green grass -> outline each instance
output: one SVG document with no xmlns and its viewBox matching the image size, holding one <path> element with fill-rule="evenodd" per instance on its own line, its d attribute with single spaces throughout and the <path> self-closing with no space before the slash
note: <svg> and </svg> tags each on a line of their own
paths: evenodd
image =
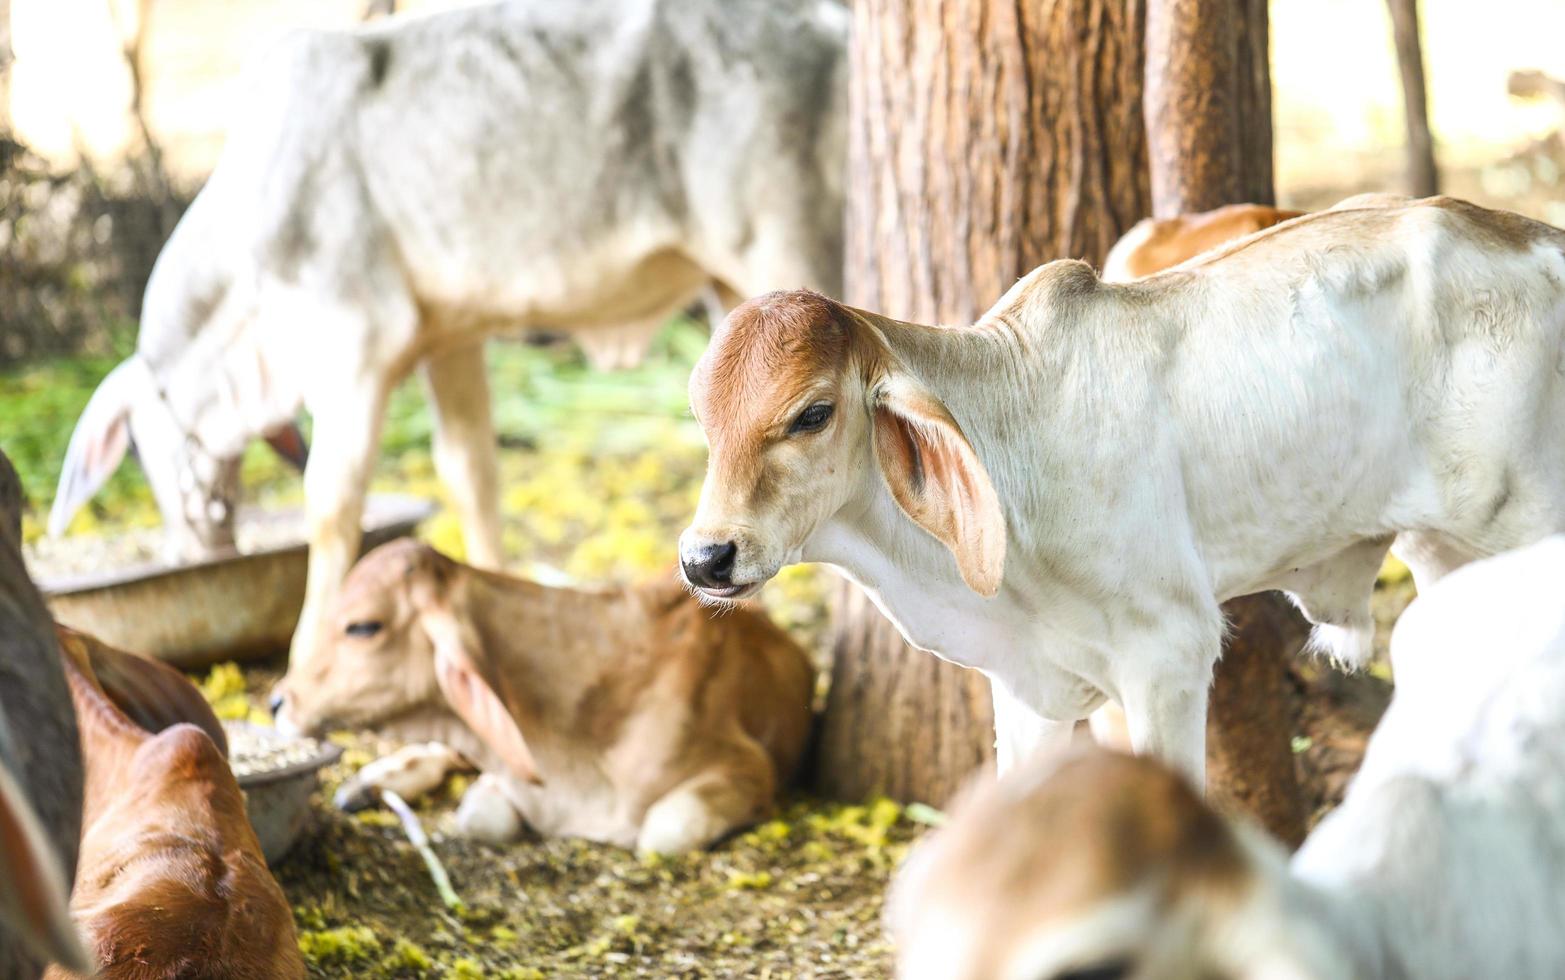
<svg viewBox="0 0 1565 980">
<path fill-rule="evenodd" d="M 686 446 L 699 446 L 700 438 L 686 407 L 685 384 L 690 369 L 705 343 L 705 330 L 693 321 L 678 318 L 658 336 L 646 361 L 636 369 L 612 374 L 591 371 L 578 351 L 569 346 L 535 347 L 510 340 L 490 343 L 488 361 L 497 428 L 506 446 L 566 449 L 596 456 L 632 452 L 668 438 Z M 56 359 L 0 372 L 0 419 L 5 420 L 0 445 L 16 465 L 31 505 L 24 534 L 29 540 L 39 534 L 58 479 L 72 428 L 99 381 L 134 344 L 128 329 L 112 357 Z M 417 378 L 410 378 L 397 389 L 389 403 L 375 485 L 381 490 L 426 490 L 433 421 Z M 110 529 L 156 523 L 158 516 L 145 480 L 136 464 L 128 459 L 86 510 L 74 529 Z M 251 496 L 270 501 L 299 498 L 299 478 L 258 441 L 249 448 L 244 459 L 244 483 Z"/>
</svg>

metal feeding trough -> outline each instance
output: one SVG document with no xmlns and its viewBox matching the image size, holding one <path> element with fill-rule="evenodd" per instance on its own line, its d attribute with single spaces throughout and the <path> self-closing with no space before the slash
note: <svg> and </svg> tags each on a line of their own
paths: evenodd
<svg viewBox="0 0 1565 980">
<path fill-rule="evenodd" d="M 318 770 L 337 761 L 343 750 L 338 746 L 308 738 L 294 738 L 265 727 L 244 722 L 224 722 L 229 741 L 230 761 L 240 788 L 244 791 L 248 815 L 267 861 L 274 865 L 285 855 L 302 832 L 310 811 L 310 797 L 316 786 Z"/>
<path fill-rule="evenodd" d="M 307 568 L 307 544 L 299 541 L 177 565 L 151 564 L 41 580 L 39 585 L 56 619 L 116 647 L 156 657 L 181 668 L 196 668 L 227 660 L 270 655 L 287 648 L 302 608 Z M 434 512 L 434 506 L 423 499 L 394 495 L 371 495 L 365 509 L 362 551 L 407 534 Z M 271 512 L 248 519 L 303 524 L 297 512 Z"/>
</svg>

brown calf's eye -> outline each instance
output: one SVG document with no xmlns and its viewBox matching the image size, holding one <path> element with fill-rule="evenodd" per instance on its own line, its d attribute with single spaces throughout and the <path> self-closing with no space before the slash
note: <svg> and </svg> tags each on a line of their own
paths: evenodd
<svg viewBox="0 0 1565 980">
<path fill-rule="evenodd" d="M 816 403 L 803 410 L 795 419 L 789 429 L 789 435 L 817 432 L 823 428 L 829 420 L 833 412 L 833 406 L 828 403 Z"/>
<path fill-rule="evenodd" d="M 374 636 L 381 631 L 382 627 L 381 621 L 357 621 L 348 624 L 345 629 L 345 633 L 350 636 L 362 638 Z"/>
<path fill-rule="evenodd" d="M 1055 975 L 1054 980 L 1123 980 L 1131 975 L 1133 964 L 1129 959 L 1102 963 L 1097 965 L 1072 969 Z"/>
</svg>

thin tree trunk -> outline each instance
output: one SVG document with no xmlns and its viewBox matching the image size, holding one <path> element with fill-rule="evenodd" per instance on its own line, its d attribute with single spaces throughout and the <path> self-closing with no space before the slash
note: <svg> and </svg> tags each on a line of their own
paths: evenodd
<svg viewBox="0 0 1565 980">
<path fill-rule="evenodd" d="M 1272 203 L 1272 143 L 1266 0 L 1151 0 L 1147 15 L 1146 113 L 1154 216 L 1169 217 L 1239 202 Z M 1209 787 L 1219 805 L 1250 814 L 1282 841 L 1297 845 L 1304 837 L 1306 813 L 1290 746 L 1295 721 L 1286 692 L 1286 658 L 1296 652 L 1306 636 L 1302 618 L 1279 594 L 1271 593 L 1236 600 L 1225 607 L 1233 627 L 1215 674 L 1208 724 Z"/>
<path fill-rule="evenodd" d="M 970 323 L 1026 271 L 1060 256 L 1099 261 L 1121 233 L 1149 210 L 1144 129 L 1141 115 L 1143 0 L 1060 0 L 1050 4 L 968 0 L 859 0 L 855 9 L 846 271 L 846 300 L 896 317 L 928 322 Z M 875 793 L 942 803 L 973 768 L 992 756 L 993 730 L 986 679 L 909 648 L 869 603 L 846 585 L 838 603 L 833 680 L 820 748 L 819 787 L 830 795 L 855 799 Z"/>
<path fill-rule="evenodd" d="M 10 135 L 11 127 L 10 89 L 11 71 L 15 58 L 11 42 L 11 0 L 0 0 L 0 134 Z"/>
<path fill-rule="evenodd" d="M 1417 198 L 1438 194 L 1438 176 L 1433 141 L 1428 119 L 1426 86 L 1419 27 L 1418 0 L 1387 0 L 1391 20 L 1403 95 L 1407 136 L 1407 169 L 1405 177 L 1409 194 Z"/>
</svg>

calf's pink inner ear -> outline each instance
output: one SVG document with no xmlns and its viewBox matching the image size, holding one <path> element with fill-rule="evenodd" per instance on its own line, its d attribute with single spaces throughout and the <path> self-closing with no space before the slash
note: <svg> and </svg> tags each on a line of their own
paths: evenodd
<svg viewBox="0 0 1565 980">
<path fill-rule="evenodd" d="M 518 725 L 495 686 L 470 633 L 462 628 L 447 611 L 431 611 L 424 614 L 424 626 L 434 644 L 437 684 L 453 710 L 506 765 L 519 778 L 535 784 L 542 783 L 534 758 Z"/>
<path fill-rule="evenodd" d="M 985 468 L 945 406 L 911 379 L 893 377 L 883 384 L 874 409 L 874 445 L 879 467 L 893 498 L 910 519 L 948 547 L 955 558 L 964 581 L 978 594 L 988 597 L 997 594 L 1003 575 L 1007 531 L 1003 511 Z"/>
</svg>

